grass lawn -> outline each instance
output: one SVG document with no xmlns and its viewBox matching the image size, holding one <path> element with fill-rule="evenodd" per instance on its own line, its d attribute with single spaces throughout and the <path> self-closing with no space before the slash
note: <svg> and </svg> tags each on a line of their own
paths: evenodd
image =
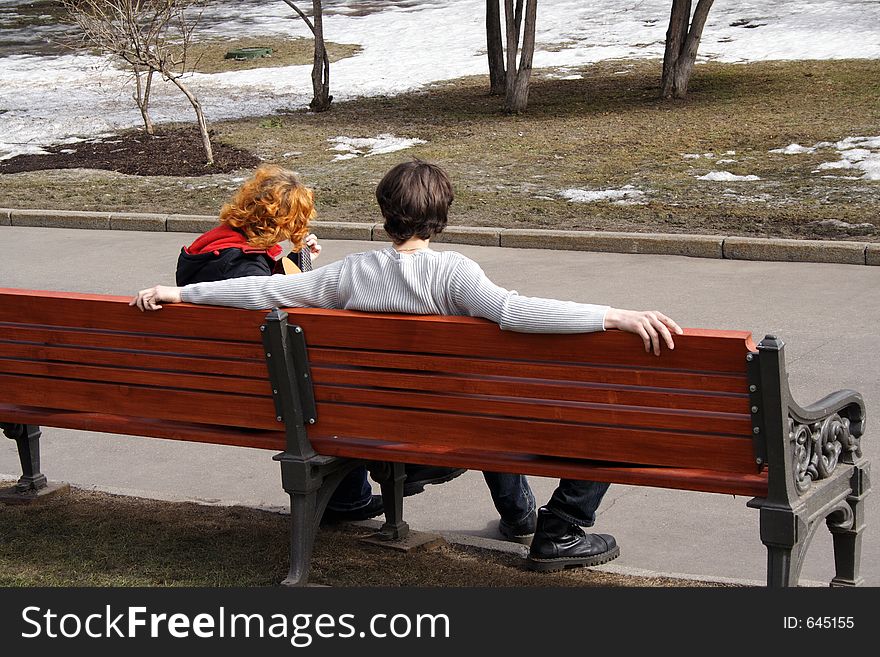
<svg viewBox="0 0 880 657">
<path fill-rule="evenodd" d="M 0 505 L 0 587 L 62 586 L 219 586 L 232 587 L 277 586 L 287 574 L 289 517 L 284 515 L 249 508 L 161 502 L 73 488 L 70 493 L 30 506 Z M 524 570 L 520 556 L 451 545 L 406 554 L 357 540 L 370 532 L 367 528 L 345 525 L 320 530 L 312 562 L 311 583 L 335 586 L 628 586 L 636 587 L 715 586 L 704 582 L 655 577 L 627 576 L 582 568 L 555 573 L 534 573 Z"/>
<path fill-rule="evenodd" d="M 457 192 L 450 221 L 454 225 L 687 233 L 874 240 L 880 235 L 880 182 L 854 178 L 859 172 L 837 169 L 816 171 L 820 163 L 841 160 L 834 147 L 795 156 L 768 152 L 796 142 L 803 145 L 880 135 L 880 60 L 770 62 L 743 64 L 708 63 L 697 66 L 686 101 L 662 102 L 657 99 L 660 61 L 607 61 L 564 73 L 582 75 L 581 79 L 560 79 L 557 71 L 539 70 L 534 74 L 528 112 L 518 116 L 503 116 L 500 99 L 488 96 L 485 75 L 434 85 L 418 93 L 334 103 L 332 110 L 321 114 L 300 111 L 212 124 L 216 139 L 297 170 L 316 191 L 320 220 L 377 221 L 373 188 L 391 165 L 413 156 L 441 163 L 451 174 Z M 0 207 L 214 214 L 248 171 L 184 178 L 127 176 L 111 172 L 76 169 L 0 175 Z M 373 137 L 384 133 L 427 141 L 408 150 L 336 161 L 331 139 L 335 137 Z M 641 196 L 587 203 L 571 202 L 562 196 L 564 190 L 621 190 L 627 187 Z M 715 170 L 760 178 L 752 181 L 718 182 L 697 179 Z"/>
</svg>

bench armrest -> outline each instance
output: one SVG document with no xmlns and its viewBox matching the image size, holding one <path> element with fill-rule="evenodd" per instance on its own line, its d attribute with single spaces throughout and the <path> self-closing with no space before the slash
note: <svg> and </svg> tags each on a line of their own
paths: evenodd
<svg viewBox="0 0 880 657">
<path fill-rule="evenodd" d="M 789 435 L 794 448 L 794 464 L 798 489 L 802 492 L 808 488 L 811 482 L 829 477 L 839 463 L 855 464 L 862 456 L 860 441 L 865 425 L 865 406 L 861 394 L 852 390 L 839 390 L 808 406 L 801 407 L 789 397 L 788 412 L 788 423 Z"/>
</svg>

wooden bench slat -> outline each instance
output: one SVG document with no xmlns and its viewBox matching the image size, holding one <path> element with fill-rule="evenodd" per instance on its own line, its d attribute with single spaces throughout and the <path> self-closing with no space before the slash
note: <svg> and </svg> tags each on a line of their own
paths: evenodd
<svg viewBox="0 0 880 657">
<path fill-rule="evenodd" d="M 588 458 L 592 460 L 606 460 L 645 465 L 698 468 L 732 472 L 750 473 L 755 470 L 751 439 L 698 433 L 653 431 L 642 429 L 625 429 L 595 425 L 580 425 L 557 422 L 523 420 L 460 414 L 323 403 L 318 403 L 318 422 L 308 428 L 309 437 L 377 438 L 384 436 L 395 436 L 396 442 L 431 445 L 472 445 L 490 453 L 494 451 L 537 453 L 548 456 Z M 546 436 L 553 436 L 553 442 L 546 441 Z"/>
<path fill-rule="evenodd" d="M 391 354 L 379 351 L 324 348 L 309 346 L 310 361 L 313 366 L 338 365 L 352 367 L 391 369 L 431 372 L 456 372 L 463 375 L 468 374 L 509 376 L 571 382 L 594 382 L 612 385 L 649 386 L 713 392 L 742 393 L 748 388 L 745 373 L 732 374 L 722 373 L 709 374 L 642 368 L 601 367 L 578 364 L 563 364 L 512 359 L 483 359 L 478 357 L 417 355 L 402 353 Z"/>
<path fill-rule="evenodd" d="M 4 341 L 32 343 L 51 346 L 86 347 L 127 350 L 135 349 L 172 355 L 205 356 L 215 357 L 219 353 L 229 358 L 240 359 L 263 360 L 264 356 L 261 339 L 257 336 L 250 342 L 194 338 L 180 338 L 149 335 L 131 332 L 90 330 L 75 328 L 64 329 L 53 327 L 30 325 L 21 325 L 4 322 L 0 324 L 0 336 Z"/>
<path fill-rule="evenodd" d="M 536 361 L 624 366 L 663 370 L 698 371 L 745 374 L 746 370 L 746 354 L 755 349 L 749 332 L 737 331 L 708 331 L 686 330 L 684 335 L 676 336 L 676 350 L 666 350 L 662 358 L 645 353 L 640 337 L 633 334 L 617 331 L 589 334 L 554 335 L 550 341 L 546 335 L 518 333 L 500 330 L 498 326 L 480 319 L 464 317 L 429 317 L 413 315 L 381 315 L 310 309 L 288 309 L 291 324 L 302 326 L 309 347 L 372 349 L 381 344 L 384 351 L 469 356 L 478 353 L 485 357 L 494 357 L 509 360 L 511 355 Z"/>
<path fill-rule="evenodd" d="M 128 304 L 130 297 L 73 293 L 7 289 L 0 288 L 0 322 L 82 328 L 109 331 L 131 332 L 136 326 L 136 333 L 154 336 L 187 337 L 198 336 L 206 340 L 260 341 L 259 327 L 263 324 L 266 312 L 226 308 L 212 308 L 210 321 L 206 321 L 205 308 L 188 304 L 169 305 L 160 313 L 143 313 Z"/>
<path fill-rule="evenodd" d="M 316 401 L 352 405 L 380 406 L 393 411 L 397 408 L 415 410 L 440 411 L 528 420 L 532 419 L 570 423 L 612 425 L 620 427 L 635 427 L 690 431 L 697 424 L 703 432 L 750 438 L 752 426 L 749 414 L 717 413 L 672 408 L 658 409 L 649 407 L 627 406 L 612 403 L 598 404 L 564 401 L 506 397 L 491 395 L 469 395 L 461 393 L 441 394 L 425 393 L 408 390 L 371 389 L 350 387 L 330 387 L 315 385 Z"/>
<path fill-rule="evenodd" d="M 197 374 L 209 374 L 260 379 L 266 380 L 267 372 L 265 362 L 260 360 L 250 360 L 160 355 L 135 349 L 123 350 L 116 350 L 70 347 L 57 347 L 5 342 L 0 339 L 0 358 L 43 360 L 41 361 L 90 365 L 95 364 L 126 368 L 130 367 L 147 366 L 154 369 L 159 369 Z"/>
<path fill-rule="evenodd" d="M 259 396 L 267 394 L 271 388 L 265 376 L 261 378 L 251 378 L 227 376 L 218 376 L 113 367 L 105 367 L 77 364 L 38 361 L 14 360 L 0 357 L 0 374 L 24 374 L 56 379 L 140 385 L 198 391 L 238 393 Z"/>
<path fill-rule="evenodd" d="M 374 388 L 378 390 L 396 390 L 523 398 L 606 404 L 620 404 L 633 406 L 683 409 L 727 413 L 748 413 L 748 397 L 746 391 L 739 395 L 694 392 L 646 387 L 602 385 L 597 384 L 526 380 L 512 377 L 461 376 L 434 372 L 425 374 L 387 370 L 355 370 L 336 368 L 312 367 L 313 382 L 328 392 L 335 387 L 343 388 L 337 394 L 344 394 L 344 387 Z"/>
<path fill-rule="evenodd" d="M 1 374 L 0 387 L 4 388 L 3 400 L 9 404 L 50 408 L 61 410 L 91 412 L 108 412 L 125 417 L 139 417 L 147 411 L 158 419 L 269 430 L 277 429 L 276 415 L 270 389 L 263 397 L 241 394 L 196 392 L 174 388 L 144 387 L 118 384 L 72 381 L 44 377 Z"/>
<path fill-rule="evenodd" d="M 456 449 L 437 447 L 433 450 L 413 447 L 409 445 L 382 441 L 331 439 L 317 437 L 311 441 L 320 453 L 328 455 L 431 465 L 442 465 L 498 472 L 513 472 L 536 476 L 559 477 L 635 485 L 763 497 L 767 492 L 767 474 L 735 474 L 707 469 L 687 469 L 664 467 L 642 467 L 616 463 L 553 458 L 498 452 L 488 455 L 478 450 Z"/>
<path fill-rule="evenodd" d="M 285 446 L 285 436 L 283 431 L 246 430 L 241 428 L 178 422 L 172 423 L 154 419 L 121 416 L 108 413 L 92 413 L 11 405 L 0 403 L 0 422 L 23 423 L 70 429 L 155 438 L 192 441 L 223 445 L 276 450 L 283 450 Z"/>
</svg>

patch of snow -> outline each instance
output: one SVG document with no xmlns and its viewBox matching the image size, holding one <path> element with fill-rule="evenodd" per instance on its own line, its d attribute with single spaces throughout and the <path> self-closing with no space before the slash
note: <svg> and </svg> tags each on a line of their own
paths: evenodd
<svg viewBox="0 0 880 657">
<path fill-rule="evenodd" d="M 720 159 L 716 161 L 716 164 L 720 164 L 733 163 L 737 162 L 737 160 L 731 159 Z"/>
<path fill-rule="evenodd" d="M 880 135 L 871 137 L 848 137 L 835 143 L 820 142 L 836 149 L 841 159 L 836 161 L 821 163 L 814 172 L 826 171 L 833 169 L 844 169 L 862 172 L 856 179 L 872 181 L 880 180 Z"/>
<path fill-rule="evenodd" d="M 721 182 L 755 181 L 760 180 L 759 176 L 751 175 L 747 175 L 743 176 L 734 174 L 727 171 L 713 171 L 705 175 L 697 177 L 698 180 L 714 181 Z"/>
<path fill-rule="evenodd" d="M 880 149 L 880 136 L 876 136 L 874 137 L 848 137 L 834 144 L 838 150 L 845 150 L 858 147 L 873 149 Z"/>
<path fill-rule="evenodd" d="M 575 188 L 563 190 L 559 192 L 560 196 L 572 202 L 581 203 L 588 203 L 604 201 L 608 201 L 622 204 L 635 203 L 641 202 L 646 194 L 631 185 L 627 185 L 620 189 L 592 190 L 577 189 Z"/>
<path fill-rule="evenodd" d="M 783 148 L 772 149 L 768 152 L 788 155 L 808 153 L 812 153 L 816 151 L 817 146 L 809 147 L 805 147 L 796 143 L 792 143 Z"/>
<path fill-rule="evenodd" d="M 428 143 L 424 140 L 416 138 L 402 138 L 386 133 L 382 133 L 373 138 L 367 138 L 338 136 L 326 140 L 333 144 L 331 150 L 340 151 L 344 153 L 335 156 L 333 161 L 351 159 L 362 155 L 366 157 L 394 152 L 407 149 L 419 144 Z"/>
<path fill-rule="evenodd" d="M 877 228 L 874 224 L 868 223 L 864 223 L 854 224 L 839 220 L 833 219 L 811 222 L 807 225 L 817 228 L 822 229 L 828 232 L 839 232 L 851 234 L 864 234 L 874 232 Z"/>
</svg>

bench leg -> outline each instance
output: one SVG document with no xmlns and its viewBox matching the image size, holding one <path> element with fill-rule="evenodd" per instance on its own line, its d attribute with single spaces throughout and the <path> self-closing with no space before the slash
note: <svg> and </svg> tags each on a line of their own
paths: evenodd
<svg viewBox="0 0 880 657">
<path fill-rule="evenodd" d="M 833 587 L 851 587 L 863 585 L 863 580 L 859 573 L 862 535 L 865 528 L 865 505 L 864 500 L 870 490 L 868 469 L 856 467 L 852 479 L 852 494 L 846 499 L 850 512 L 839 512 L 829 515 L 827 521 L 828 527 L 832 534 L 835 565 L 835 576 L 829 584 Z"/>
<path fill-rule="evenodd" d="M 379 463 L 371 464 L 370 471 L 371 475 L 380 485 L 384 508 L 385 522 L 379 530 L 379 537 L 385 540 L 399 540 L 405 538 L 409 532 L 409 526 L 403 519 L 403 485 L 406 478 L 404 463 Z"/>
<path fill-rule="evenodd" d="M 308 492 L 290 492 L 290 558 L 288 575 L 281 585 L 294 587 L 307 585 L 310 566 L 310 562 L 315 540 L 316 530 L 314 526 L 314 521 L 316 514 L 317 494 L 315 490 Z"/>
<path fill-rule="evenodd" d="M 800 560 L 797 554 L 793 554 L 793 548 L 785 546 L 767 545 L 768 555 L 767 587 L 787 587 L 796 586 L 799 578 Z"/>
<path fill-rule="evenodd" d="M 323 513 L 334 491 L 345 476 L 363 462 L 344 459 L 337 459 L 322 457 L 304 460 L 282 454 L 275 458 L 281 462 L 283 486 L 290 496 L 290 559 L 288 576 L 282 581 L 282 586 L 299 587 L 307 585 L 313 548 Z"/>
<path fill-rule="evenodd" d="M 38 425 L 7 424 L 3 423 L 0 426 L 7 437 L 16 441 L 22 470 L 22 474 L 15 487 L 17 493 L 29 493 L 38 491 L 47 487 L 47 478 L 40 471 L 40 443 L 41 431 Z"/>
<path fill-rule="evenodd" d="M 767 549 L 767 587 L 784 587 L 797 586 L 803 558 L 811 533 L 806 524 L 792 508 L 764 506 L 760 509 L 760 537 Z"/>
</svg>

